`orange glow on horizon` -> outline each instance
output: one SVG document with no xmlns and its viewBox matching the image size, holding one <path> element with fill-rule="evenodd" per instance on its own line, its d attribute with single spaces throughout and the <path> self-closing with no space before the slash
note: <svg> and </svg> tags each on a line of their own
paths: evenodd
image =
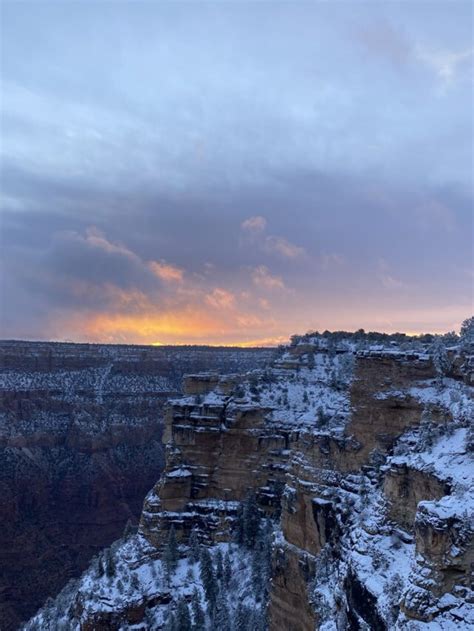
<svg viewBox="0 0 474 631">
<path fill-rule="evenodd" d="M 124 292 L 114 296 L 118 310 L 105 312 L 61 313 L 51 321 L 51 339 L 65 339 L 96 343 L 141 344 L 157 346 L 170 345 L 192 345 L 231 346 L 245 348 L 258 346 L 269 347 L 287 343 L 292 334 L 303 334 L 309 331 L 340 330 L 353 331 L 363 327 L 366 331 L 402 332 L 414 336 L 427 332 L 442 333 L 452 330 L 460 330 L 455 318 L 461 309 L 456 307 L 447 308 L 435 318 L 428 312 L 407 312 L 391 313 L 392 319 L 370 316 L 362 312 L 349 314 L 341 309 L 334 314 L 320 310 L 310 322 L 306 323 L 302 313 L 293 313 L 291 305 L 279 305 L 277 309 L 270 303 L 271 311 L 257 302 L 246 302 L 235 292 L 219 288 L 206 294 L 183 298 L 183 304 L 172 304 L 170 300 L 161 309 L 140 293 Z M 426 324 L 416 328 L 417 319 Z M 467 310 L 462 309 L 464 318 Z"/>
<path fill-rule="evenodd" d="M 198 305 L 194 306 L 188 305 L 179 309 L 153 313 L 122 314 L 102 313 L 68 319 L 60 328 L 64 330 L 66 325 L 68 330 L 64 335 L 71 338 L 70 329 L 81 332 L 81 338 L 92 342 L 149 344 L 154 346 L 173 345 L 200 345 L 250 347 L 257 346 L 274 346 L 288 340 L 288 336 L 279 331 L 272 335 L 275 328 L 274 323 L 270 320 L 266 322 L 250 314 L 243 314 L 235 310 L 230 310 L 226 303 L 221 309 L 206 309 Z"/>
</svg>

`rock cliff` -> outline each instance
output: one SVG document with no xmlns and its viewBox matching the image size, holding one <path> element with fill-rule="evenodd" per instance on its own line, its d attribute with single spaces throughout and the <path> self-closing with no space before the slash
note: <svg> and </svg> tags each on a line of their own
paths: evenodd
<svg viewBox="0 0 474 631">
<path fill-rule="evenodd" d="M 470 582 L 473 559 L 473 442 L 474 400 L 470 359 L 457 349 L 451 349 L 453 371 L 440 374 L 430 349 L 418 344 L 403 348 L 392 345 L 359 349 L 344 339 L 333 345 L 319 336 L 306 336 L 282 351 L 271 367 L 238 376 L 194 375 L 186 378 L 183 397 L 169 400 L 165 421 L 166 465 L 163 474 L 146 497 L 137 534 L 121 541 L 97 559 L 78 582 L 70 585 L 26 626 L 27 630 L 58 628 L 62 623 L 73 629 L 171 629 L 192 628 L 249 631 L 268 629 L 272 631 L 435 629 L 470 629 L 474 623 L 474 599 Z M 226 581 L 222 557 L 234 578 Z"/>
</svg>

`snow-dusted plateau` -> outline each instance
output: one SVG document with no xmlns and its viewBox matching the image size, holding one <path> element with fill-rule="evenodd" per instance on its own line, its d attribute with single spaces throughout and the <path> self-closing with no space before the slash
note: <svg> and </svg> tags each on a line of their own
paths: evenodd
<svg viewBox="0 0 474 631">
<path fill-rule="evenodd" d="M 165 468 L 160 477 L 161 424 L 157 423 L 131 456 L 155 475 L 137 521 L 134 514 L 122 537 L 96 554 L 80 578 L 73 578 L 24 627 L 25 631 L 101 630 L 327 631 L 386 630 L 441 631 L 474 629 L 474 593 L 471 586 L 474 557 L 474 346 L 472 320 L 461 335 L 408 337 L 403 335 L 326 333 L 292 337 L 291 344 L 272 353 L 257 350 L 244 362 L 227 358 L 227 364 L 175 372 L 184 374 L 183 387 L 166 385 L 152 369 L 144 376 L 138 368 L 145 359 L 136 355 L 137 373 L 117 370 L 122 361 L 106 361 L 101 368 L 86 368 L 88 406 L 74 378 L 41 369 L 30 375 L 26 368 L 4 369 L 5 390 L 34 392 L 36 382 L 55 400 L 70 402 L 80 418 L 68 424 L 70 435 L 78 435 L 73 423 L 93 428 L 92 444 L 117 435 L 127 444 L 119 424 L 137 425 L 138 411 L 115 422 L 115 404 L 129 404 L 137 392 L 147 393 L 146 415 L 163 408 L 155 392 L 167 391 L 164 419 Z M 27 436 L 56 436 L 65 420 L 51 405 L 40 417 L 23 415 L 12 430 L 8 415 L 2 418 L 6 449 L 16 449 L 26 461 L 39 457 L 27 446 Z M 107 416 L 91 422 L 88 405 L 102 406 L 109 397 L 114 402 Z M 56 483 L 61 489 L 68 480 L 58 469 Z M 8 553 L 2 552 L 3 567 Z"/>
</svg>

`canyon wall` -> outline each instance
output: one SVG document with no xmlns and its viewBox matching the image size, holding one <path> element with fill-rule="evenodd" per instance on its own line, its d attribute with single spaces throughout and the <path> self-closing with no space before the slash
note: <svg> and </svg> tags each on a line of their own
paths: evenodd
<svg viewBox="0 0 474 631">
<path fill-rule="evenodd" d="M 0 629 L 8 631 L 33 614 L 49 596 L 54 596 L 70 578 L 77 576 L 85 569 L 93 555 L 120 537 L 127 522 L 138 523 L 145 495 L 159 477 L 164 463 L 162 443 L 163 408 L 168 397 L 180 394 L 183 374 L 203 370 L 223 372 L 247 370 L 263 365 L 274 353 L 266 350 L 195 347 L 144 347 L 15 342 L 1 342 L 0 347 Z"/>
<path fill-rule="evenodd" d="M 117 543 L 113 551 L 115 574 L 107 577 L 97 564 L 30 622 L 26 630 L 51 629 L 61 621 L 78 630 L 104 628 L 128 631 L 131 618 L 141 628 L 172 629 L 172 618 L 197 598 L 206 612 L 203 629 L 216 629 L 218 607 L 206 592 L 202 548 L 209 550 L 217 577 L 220 573 L 218 557 L 222 550 L 229 556 L 240 585 L 229 586 L 226 606 L 237 620 L 241 605 L 259 614 L 259 624 L 240 622 L 242 631 L 380 630 L 469 629 L 474 623 L 474 596 L 470 582 L 474 547 L 473 447 L 474 397 L 471 374 L 460 368 L 455 376 L 439 376 L 429 352 L 388 348 L 358 351 L 346 344 L 329 348 L 317 337 L 288 347 L 270 367 L 242 375 L 196 374 L 186 378 L 183 397 L 170 399 L 165 417 L 166 469 L 146 497 L 137 535 Z M 262 555 L 262 542 L 254 548 L 239 540 L 239 525 L 248 505 L 271 525 L 271 561 L 265 591 L 259 593 L 253 575 Z M 175 537 L 181 559 L 177 569 L 170 568 L 168 557 Z M 193 539 L 197 537 L 201 544 L 201 562 L 193 560 Z M 456 366 L 472 367 L 472 362 L 461 356 Z"/>
</svg>

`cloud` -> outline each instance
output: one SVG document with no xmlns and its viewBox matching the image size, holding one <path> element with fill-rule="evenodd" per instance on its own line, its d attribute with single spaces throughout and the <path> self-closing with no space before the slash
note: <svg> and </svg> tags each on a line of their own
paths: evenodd
<svg viewBox="0 0 474 631">
<path fill-rule="evenodd" d="M 327 270 L 335 266 L 339 266 L 344 265 L 345 261 L 344 257 L 340 254 L 334 252 L 332 253 L 324 253 L 320 256 L 321 264 L 323 269 Z"/>
<path fill-rule="evenodd" d="M 235 295 L 231 292 L 227 290 L 220 288 L 215 288 L 211 293 L 207 295 L 205 299 L 208 304 L 213 307 L 219 309 L 227 309 L 231 308 L 235 306 Z"/>
<path fill-rule="evenodd" d="M 261 216 L 253 216 L 243 221 L 241 227 L 249 241 L 245 239 L 240 243 L 250 243 L 252 247 L 258 246 L 263 251 L 270 254 L 276 254 L 285 258 L 293 259 L 306 255 L 305 249 L 292 243 L 287 239 L 281 236 L 269 235 L 264 234 L 267 227 L 267 220 Z"/>
<path fill-rule="evenodd" d="M 456 216 L 454 211 L 446 204 L 439 200 L 427 198 L 421 201 L 421 203 L 414 208 L 414 216 L 418 219 L 420 227 L 425 231 L 442 230 L 448 232 L 453 232 L 456 228 Z"/>
<path fill-rule="evenodd" d="M 34 189 L 35 205 L 31 208 L 27 197 L 21 213 L 11 208 L 3 214 L 1 257 L 3 261 L 2 336 L 128 342 L 197 342 L 228 343 L 290 335 L 297 331 L 350 326 L 352 321 L 365 328 L 383 326 L 382 311 L 438 308 L 441 299 L 455 305 L 465 304 L 472 278 L 457 271 L 472 255 L 471 228 L 471 196 L 458 187 L 405 190 L 372 177 L 354 179 L 341 174 L 324 175 L 306 172 L 273 174 L 279 190 L 262 186 L 234 191 L 222 213 L 223 195 L 188 196 L 171 200 L 155 191 L 139 191 L 116 207 L 113 192 L 104 190 L 99 197 L 63 182 L 61 198 L 68 201 L 67 213 L 46 183 Z M 268 229 L 258 233 L 257 247 L 241 247 L 235 237 L 235 224 L 240 225 L 242 208 L 253 203 L 268 209 L 267 226 L 277 225 L 291 243 L 302 243 L 308 258 L 296 259 L 265 250 Z M 150 262 L 158 263 L 161 276 L 167 265 L 182 271 L 167 280 L 152 272 Z M 391 262 L 379 268 L 372 263 L 381 259 Z M 91 226 L 91 217 L 100 218 L 101 225 Z M 450 214 L 455 229 L 447 230 Z M 84 215 L 84 199 L 91 206 Z M 102 208 L 110 208 L 108 214 L 100 215 Z M 293 204 L 294 210 L 289 216 L 286 209 Z M 170 324 L 176 315 L 174 331 Z M 375 186 L 380 195 L 371 194 Z"/>
<path fill-rule="evenodd" d="M 384 259 L 380 259 L 378 263 L 378 278 L 383 287 L 390 290 L 397 290 L 406 287 L 406 284 L 398 278 L 394 277 L 390 272 L 388 263 Z"/>
<path fill-rule="evenodd" d="M 405 68 L 410 64 L 414 67 L 418 62 L 432 70 L 445 88 L 451 85 L 463 69 L 467 67 L 472 61 L 474 50 L 472 46 L 456 50 L 445 48 L 436 48 L 433 41 L 418 42 L 413 35 L 409 36 L 404 28 L 393 23 L 385 18 L 381 18 L 359 29 L 356 36 L 359 43 L 372 55 L 390 62 L 394 67 Z"/>
<path fill-rule="evenodd" d="M 86 228 L 85 238 L 79 234 L 73 232 L 69 233 L 70 238 L 79 241 L 83 241 L 94 248 L 100 249 L 109 254 L 116 254 L 135 260 L 139 259 L 134 253 L 124 246 L 117 243 L 113 243 L 107 239 L 103 233 L 94 226 Z"/>
<path fill-rule="evenodd" d="M 451 85 L 463 68 L 469 64 L 472 66 L 472 62 L 474 51 L 473 47 L 458 51 L 442 50 L 435 51 L 419 46 L 416 51 L 417 58 L 426 65 L 432 69 L 445 86 Z"/>
<path fill-rule="evenodd" d="M 272 253 L 276 253 L 284 257 L 291 259 L 297 258 L 305 255 L 305 249 L 290 242 L 286 238 L 275 236 L 268 236 L 265 240 L 265 250 Z"/>
<path fill-rule="evenodd" d="M 267 220 L 262 216 L 252 216 L 242 222 L 241 227 L 243 230 L 253 232 L 259 232 L 265 230 L 267 224 Z"/>
<path fill-rule="evenodd" d="M 162 260 L 161 262 L 155 261 L 150 261 L 148 265 L 152 272 L 159 278 L 165 281 L 170 282 L 180 282 L 183 280 L 184 272 L 181 268 L 168 263 Z"/>
<path fill-rule="evenodd" d="M 132 288 L 144 291 L 149 290 L 156 286 L 153 275 L 143 260 L 129 248 L 117 241 L 113 241 L 95 227 L 87 227 L 83 232 L 72 230 L 60 230 L 53 233 L 48 250 L 44 252 L 38 271 L 50 285 L 63 286 L 73 292 L 74 288 L 82 283 L 91 286 L 101 287 L 107 284 L 123 288 Z"/>
<path fill-rule="evenodd" d="M 285 285 L 281 277 L 280 276 L 272 275 L 267 267 L 262 264 L 251 271 L 251 277 L 253 282 L 256 286 L 267 290 L 284 289 Z"/>
</svg>

